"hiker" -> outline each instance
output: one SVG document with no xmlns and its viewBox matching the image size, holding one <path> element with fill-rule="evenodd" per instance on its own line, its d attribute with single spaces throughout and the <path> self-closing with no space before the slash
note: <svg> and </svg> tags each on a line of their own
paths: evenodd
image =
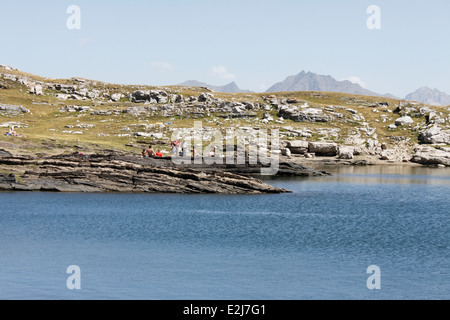
<svg viewBox="0 0 450 320">
<path fill-rule="evenodd" d="M 150 145 L 148 149 L 143 149 L 141 153 L 141 157 L 143 158 L 148 157 L 155 157 L 156 155 L 156 154 L 153 149 L 151 145 Z"/>
<path fill-rule="evenodd" d="M 156 154 L 155 151 L 154 151 L 152 146 L 150 145 L 148 149 L 145 151 L 149 158 L 150 157 L 155 157 Z"/>
<path fill-rule="evenodd" d="M 4 134 L 7 136 L 16 136 L 18 135 L 16 131 L 15 132 L 15 127 L 13 126 L 11 126 L 8 131 L 8 132 Z"/>
<path fill-rule="evenodd" d="M 215 147 L 210 151 L 209 156 L 211 157 L 215 157 L 215 155 L 216 147 Z"/>
<path fill-rule="evenodd" d="M 181 156 L 183 157 L 187 156 L 187 152 L 186 147 L 187 149 L 187 144 L 185 140 L 183 140 L 181 147 L 182 151 L 181 152 Z"/>
<path fill-rule="evenodd" d="M 179 140 L 177 140 L 175 141 L 176 155 L 179 156 L 180 154 L 180 144 Z"/>
</svg>

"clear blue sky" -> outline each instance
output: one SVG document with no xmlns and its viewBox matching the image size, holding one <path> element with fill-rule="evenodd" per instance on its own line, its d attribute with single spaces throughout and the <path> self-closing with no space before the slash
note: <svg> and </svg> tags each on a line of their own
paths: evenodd
<svg viewBox="0 0 450 320">
<path fill-rule="evenodd" d="M 150 0 L 108 1 L 94 0 L 14 1 L 0 0 L 0 27 L 1 33 L 0 64 L 7 64 L 24 71 L 48 77 L 61 78 L 76 76 L 116 83 L 160 85 L 174 84 L 193 79 L 220 86 L 234 80 L 243 89 L 260 91 L 302 70 L 331 75 L 339 80 L 350 78 L 362 81 L 368 89 L 381 93 L 391 93 L 402 97 L 424 85 L 450 93 L 449 33 L 450 29 L 450 0 L 391 0 L 387 1 L 373 0 L 221 0 Z M 78 5 L 81 10 L 81 30 L 70 30 L 65 26 L 69 15 L 65 12 L 69 5 Z M 369 30 L 365 24 L 370 15 L 366 11 L 369 5 L 378 5 L 381 10 L 381 30 Z"/>
</svg>

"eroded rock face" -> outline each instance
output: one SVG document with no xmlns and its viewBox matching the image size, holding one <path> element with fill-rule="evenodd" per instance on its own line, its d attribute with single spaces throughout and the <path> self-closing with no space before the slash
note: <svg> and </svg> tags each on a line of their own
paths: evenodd
<svg viewBox="0 0 450 320">
<path fill-rule="evenodd" d="M 5 174 L 0 175 L 0 190 L 79 192 L 153 192 L 176 193 L 209 193 L 242 194 L 281 193 L 288 191 L 274 187 L 248 175 L 258 173 L 262 165 L 216 165 L 212 166 L 202 165 L 191 165 L 175 166 L 170 159 L 144 159 L 124 156 L 76 155 L 39 158 L 20 156 L 13 156 L 4 152 L 0 158 L 0 168 L 4 171 L 13 171 L 20 175 L 19 182 L 15 175 Z M 322 175 L 323 173 L 294 164 L 280 163 L 280 172 L 286 175 Z"/>
<path fill-rule="evenodd" d="M 309 153 L 313 153 L 318 156 L 336 156 L 338 153 L 338 146 L 336 143 L 316 142 L 310 142 L 309 145 Z"/>
<path fill-rule="evenodd" d="M 116 94 L 111 94 L 110 97 L 111 101 L 116 102 L 120 100 L 122 98 L 123 98 L 124 95 L 120 93 L 114 93 Z"/>
<path fill-rule="evenodd" d="M 0 174 L 0 190 L 2 190 L 6 189 L 6 186 L 10 185 L 18 183 L 17 182 L 17 180 L 14 174 Z M 5 188 L 1 187 L 4 186 L 5 186 Z"/>
<path fill-rule="evenodd" d="M 29 89 L 29 93 L 37 95 L 43 95 L 43 90 L 42 85 L 38 85 L 38 84 L 33 86 Z"/>
<path fill-rule="evenodd" d="M 298 107 L 292 106 L 284 105 L 280 107 L 280 109 L 277 116 L 282 117 L 285 119 L 290 119 L 296 122 L 308 122 L 312 123 L 317 122 L 328 122 L 334 119 L 332 116 L 324 114 L 321 109 L 310 108 L 303 110 L 298 109 Z"/>
<path fill-rule="evenodd" d="M 287 144 L 287 146 L 293 154 L 304 154 L 308 153 L 309 144 L 307 141 L 297 140 L 292 140 L 294 141 L 289 141 Z"/>
<path fill-rule="evenodd" d="M 199 96 L 198 101 L 201 102 L 212 102 L 214 100 L 214 96 L 212 94 L 208 93 L 203 93 Z"/>
<path fill-rule="evenodd" d="M 4 158 L 11 157 L 12 157 L 12 154 L 9 152 L 5 150 L 1 149 L 0 150 L 0 157 L 6 157 Z"/>
<path fill-rule="evenodd" d="M 355 158 L 354 157 L 354 148 L 349 146 L 341 146 L 340 148 L 339 146 L 338 155 L 339 159 L 347 159 L 347 160 Z"/>
<path fill-rule="evenodd" d="M 427 128 L 423 130 L 419 133 L 419 141 L 424 144 L 450 144 L 450 131 L 446 131 L 442 130 L 439 126 L 435 125 L 434 126 Z"/>
<path fill-rule="evenodd" d="M 163 90 L 152 90 L 148 91 L 138 90 L 130 94 L 130 98 L 129 96 L 131 102 L 140 103 L 148 102 L 151 103 L 167 103 L 169 99 L 169 96 L 167 92 Z"/>
<path fill-rule="evenodd" d="M 414 123 L 413 119 L 409 116 L 406 116 L 399 118 L 395 121 L 395 125 L 398 126 L 402 126 L 412 124 Z"/>
<path fill-rule="evenodd" d="M 450 148 L 442 147 L 436 148 L 429 146 L 420 146 L 415 149 L 415 154 L 411 160 L 411 162 L 419 163 L 425 165 L 441 165 L 450 166 Z"/>
<path fill-rule="evenodd" d="M 10 115 L 25 113 L 29 113 L 30 111 L 22 106 L 12 105 L 8 105 L 0 104 L 0 113 L 3 114 L 12 114 Z"/>
</svg>

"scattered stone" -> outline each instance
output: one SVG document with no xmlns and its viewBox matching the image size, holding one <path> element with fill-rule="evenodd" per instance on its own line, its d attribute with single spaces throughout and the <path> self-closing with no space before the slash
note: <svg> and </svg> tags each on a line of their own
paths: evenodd
<svg viewBox="0 0 450 320">
<path fill-rule="evenodd" d="M 116 112 L 108 110 L 97 110 L 95 111 L 94 111 L 90 113 L 91 115 L 104 116 L 109 116 L 114 114 L 118 114 L 118 112 Z"/>
<path fill-rule="evenodd" d="M 376 103 L 368 105 L 369 107 L 373 108 L 388 107 L 389 107 L 389 102 L 376 102 Z"/>
<path fill-rule="evenodd" d="M 276 96 L 274 95 L 271 95 L 263 97 L 263 100 L 266 102 L 270 103 L 272 105 L 276 105 L 278 104 L 278 100 Z"/>
<path fill-rule="evenodd" d="M 243 101 L 242 103 L 245 107 L 246 110 L 252 110 L 256 109 L 256 107 L 254 103 L 247 101 Z"/>
<path fill-rule="evenodd" d="M 110 98 L 113 102 L 117 102 L 118 101 L 124 97 L 124 95 L 120 93 L 114 93 L 116 94 L 112 94 L 110 97 Z"/>
<path fill-rule="evenodd" d="M 338 146 L 336 143 L 316 142 L 309 142 L 309 148 L 308 146 L 309 153 L 313 153 L 318 156 L 336 156 L 338 153 Z"/>
<path fill-rule="evenodd" d="M 212 102 L 214 100 L 214 96 L 212 94 L 208 93 L 202 93 L 198 98 L 198 102 Z"/>
<path fill-rule="evenodd" d="M 175 103 L 181 103 L 185 100 L 184 99 L 183 95 L 180 94 L 176 96 Z"/>
<path fill-rule="evenodd" d="M 60 100 L 64 100 L 64 101 L 69 99 L 72 96 L 69 94 L 63 94 L 57 93 L 55 96 L 56 98 Z"/>
<path fill-rule="evenodd" d="M 405 116 L 396 120 L 395 123 L 396 126 L 402 126 L 412 124 L 414 123 L 413 119 L 409 116 Z"/>
<path fill-rule="evenodd" d="M 277 116 L 282 117 L 285 119 L 290 119 L 296 122 L 312 122 L 310 123 L 319 122 L 326 122 L 333 121 L 334 117 L 327 115 L 325 115 L 321 109 L 310 108 L 299 111 L 298 107 L 293 107 L 286 105 L 282 105 Z"/>
<path fill-rule="evenodd" d="M 93 124 L 78 124 L 74 126 L 76 127 L 74 128 L 86 129 L 86 130 L 90 129 L 95 128 L 95 125 Z"/>
<path fill-rule="evenodd" d="M 274 121 L 274 119 L 270 114 L 266 112 L 266 113 L 263 114 L 263 120 L 267 120 L 267 122 L 272 121 Z"/>
<path fill-rule="evenodd" d="M 138 103 L 148 101 L 150 101 L 150 93 L 149 91 L 145 91 L 140 90 L 133 92 L 130 96 L 130 98 L 131 102 L 135 102 Z"/>
<path fill-rule="evenodd" d="M 295 104 L 301 102 L 297 99 L 295 98 L 288 98 L 287 100 L 286 98 L 286 103 L 291 104 Z"/>
<path fill-rule="evenodd" d="M 163 137 L 163 133 L 151 133 L 139 132 L 135 132 L 134 135 L 136 137 L 154 138 L 158 139 L 162 139 Z"/>
<path fill-rule="evenodd" d="M 353 147 L 347 146 L 340 146 L 339 148 L 338 155 L 339 159 L 353 159 L 354 157 L 354 151 Z"/>
<path fill-rule="evenodd" d="M 449 144 L 450 146 L 450 130 L 445 131 L 440 128 L 439 126 L 435 125 L 433 126 L 425 129 L 419 132 L 419 141 L 423 144 Z"/>
<path fill-rule="evenodd" d="M 12 121 L 14 122 L 8 122 L 0 123 L 0 128 L 9 128 L 13 126 L 16 128 L 25 128 L 29 126 L 20 122 Z"/>
<path fill-rule="evenodd" d="M 287 147 L 291 152 L 293 154 L 301 154 L 303 155 L 307 153 L 308 152 L 309 144 L 307 141 L 297 140 L 292 140 L 287 143 Z"/>
<path fill-rule="evenodd" d="M 410 162 L 419 163 L 425 165 L 441 165 L 450 166 L 450 152 L 445 149 L 439 149 L 429 146 L 420 146 L 415 149 L 415 153 Z"/>
<path fill-rule="evenodd" d="M 284 156 L 291 157 L 291 150 L 288 148 L 282 148 L 281 150 L 281 154 Z"/>
<path fill-rule="evenodd" d="M 68 105 L 60 109 L 60 112 L 80 112 L 80 113 L 84 112 L 88 112 L 92 110 L 92 108 L 87 106 L 80 106 L 72 105 Z"/>
<path fill-rule="evenodd" d="M 11 66 L 7 65 L 0 64 L 0 68 L 7 70 L 14 70 Z"/>
<path fill-rule="evenodd" d="M 43 90 L 42 85 L 35 85 L 31 87 L 29 91 L 30 94 L 41 95 L 43 95 Z"/>
<path fill-rule="evenodd" d="M 22 106 L 14 105 L 8 105 L 0 104 L 0 114 L 5 115 L 17 115 L 23 113 L 29 113 L 30 111 Z"/>
<path fill-rule="evenodd" d="M 355 146 L 353 149 L 353 155 L 356 156 L 363 154 L 363 147 L 359 146 Z"/>
<path fill-rule="evenodd" d="M 388 150 L 383 150 L 380 155 L 380 160 L 384 160 L 386 161 L 393 160 L 394 158 L 393 153 Z"/>
</svg>

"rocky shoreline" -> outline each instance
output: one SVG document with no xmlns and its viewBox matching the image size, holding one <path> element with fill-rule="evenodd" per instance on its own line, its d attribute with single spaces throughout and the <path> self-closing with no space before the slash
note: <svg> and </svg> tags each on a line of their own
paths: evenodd
<svg viewBox="0 0 450 320">
<path fill-rule="evenodd" d="M 193 194 L 204 193 L 227 194 L 273 194 L 290 192 L 287 190 L 274 187 L 252 176 L 259 172 L 261 165 L 251 165 L 247 163 L 242 165 L 218 165 L 210 166 L 202 164 L 175 166 L 170 158 L 156 159 L 114 154 L 104 155 L 94 154 L 88 155 L 76 154 L 38 157 L 13 155 L 6 151 L 0 151 L 0 181 L 0 191 L 42 191 L 65 192 L 107 192 L 180 193 Z M 322 176 L 328 173 L 304 167 L 298 164 L 285 162 L 280 164 L 279 176 L 285 175 L 294 176 Z"/>
<path fill-rule="evenodd" d="M 291 159 L 302 159 L 302 162 L 322 162 L 331 165 L 375 165 L 394 164 L 418 164 L 427 166 L 446 167 L 450 167 L 450 148 L 446 145 L 449 141 L 438 143 L 429 143 L 424 141 L 420 144 L 415 145 L 411 148 L 405 142 L 399 142 L 394 146 L 389 147 L 385 144 L 375 145 L 368 150 L 362 150 L 361 146 L 356 146 L 340 145 L 336 143 L 328 142 L 311 142 L 299 140 L 294 140 L 286 143 L 284 148 L 281 149 L 281 153 Z M 439 135 L 442 131 L 437 131 Z"/>
<path fill-rule="evenodd" d="M 404 164 L 417 164 L 440 167 L 450 167 L 450 107 L 432 106 L 410 101 L 322 92 L 282 92 L 270 94 L 232 94 L 214 93 L 207 89 L 176 86 L 163 87 L 114 85 L 91 80 L 76 78 L 61 80 L 47 79 L 23 73 L 15 69 L 0 66 L 0 87 L 2 95 L 0 101 L 0 128 L 7 128 L 13 126 L 30 139 L 39 139 L 30 150 L 31 154 L 53 150 L 59 145 L 61 150 L 79 151 L 86 153 L 100 149 L 127 150 L 129 154 L 135 154 L 150 144 L 168 154 L 170 141 L 179 140 L 201 141 L 200 145 L 211 142 L 218 134 L 225 138 L 229 132 L 236 133 L 236 145 L 246 145 L 257 150 L 269 149 L 260 132 L 278 130 L 279 140 L 276 148 L 269 148 L 272 155 L 279 153 L 286 165 L 280 167 L 280 174 L 298 174 L 298 169 L 290 165 L 320 161 L 337 165 Z M 260 168 L 249 166 L 245 169 L 226 166 L 204 168 L 200 167 L 189 170 L 203 170 L 208 172 L 223 171 L 239 174 L 255 174 Z M 18 146 L 9 148 L 12 153 L 20 149 L 22 141 Z M 0 141 L 0 148 L 7 148 L 7 142 Z M 200 126 L 196 126 L 194 121 L 202 122 Z M 20 100 L 24 105 L 15 105 Z M 11 136 L 5 139 L 14 141 Z"/>
</svg>

